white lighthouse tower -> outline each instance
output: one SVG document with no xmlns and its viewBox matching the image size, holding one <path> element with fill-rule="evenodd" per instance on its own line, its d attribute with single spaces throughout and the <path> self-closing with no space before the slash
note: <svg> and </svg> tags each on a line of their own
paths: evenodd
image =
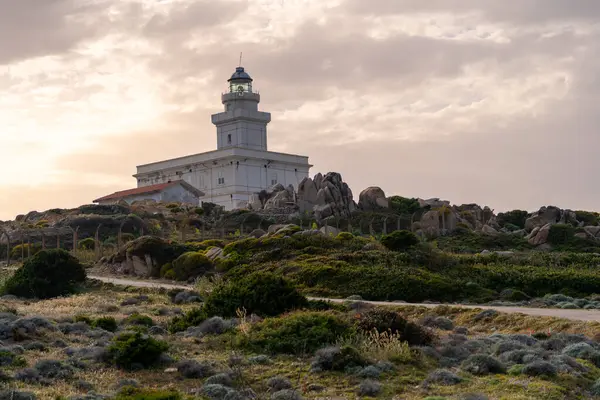
<svg viewBox="0 0 600 400">
<path fill-rule="evenodd" d="M 271 119 L 270 113 L 257 110 L 261 95 L 253 90 L 253 79 L 240 65 L 228 80 L 228 90 L 220 96 L 225 110 L 212 115 L 212 123 L 217 127 L 217 150 L 138 166 L 135 176 L 139 188 L 179 180 L 183 180 L 203 192 L 200 201 L 217 203 L 227 210 L 245 207 L 251 195 L 279 183 L 285 186 L 292 185 L 296 189 L 303 178 L 308 177 L 311 166 L 306 156 L 268 151 L 267 144 L 267 126 Z"/>
</svg>

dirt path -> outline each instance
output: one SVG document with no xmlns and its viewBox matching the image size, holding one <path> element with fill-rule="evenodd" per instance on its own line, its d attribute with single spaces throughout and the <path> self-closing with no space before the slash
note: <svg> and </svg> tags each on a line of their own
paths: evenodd
<svg viewBox="0 0 600 400">
<path fill-rule="evenodd" d="M 571 320 L 590 321 L 596 321 L 600 322 L 600 310 L 563 309 L 518 307 L 500 306 L 470 305 L 453 304 L 442 304 L 447 306 L 475 309 L 493 309 L 505 313 L 519 313 L 534 316 L 544 316 L 562 318 Z M 117 285 L 154 288 L 179 289 L 194 289 L 189 285 L 178 285 L 159 282 L 97 276 L 87 276 L 90 278 Z M 419 306 L 431 308 L 439 306 L 440 304 L 406 303 L 394 302 L 371 301 L 363 301 L 369 304 L 387 306 L 395 306 L 399 307 L 406 306 Z M 334 299 L 309 297 L 309 299 L 331 301 L 337 303 L 341 303 L 347 301 L 344 299 Z"/>
</svg>

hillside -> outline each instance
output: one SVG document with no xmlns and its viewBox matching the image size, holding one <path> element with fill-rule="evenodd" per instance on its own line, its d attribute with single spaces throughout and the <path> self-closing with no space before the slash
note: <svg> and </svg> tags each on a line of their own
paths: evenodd
<svg viewBox="0 0 600 400">
<path fill-rule="evenodd" d="M 202 207 L 147 202 L 106 206 L 86 205 L 74 209 L 33 212 L 2 223 L 3 238 L 0 256 L 19 269 L 3 269 L 0 304 L 0 349 L 1 379 L 10 384 L 0 398 L 155 400 L 212 399 L 402 399 L 415 400 L 585 399 L 600 395 L 600 324 L 442 306 L 431 309 L 400 305 L 404 302 L 461 303 L 560 308 L 600 313 L 600 230 L 597 213 L 543 207 L 533 213 L 519 210 L 499 214 L 475 204 L 455 206 L 445 201 L 387 197 L 380 188 L 367 188 L 355 201 L 337 173 L 304 181 L 297 194 L 279 186 L 262 194 L 250 209 L 227 212 L 206 202 Z M 185 282 L 195 286 L 196 291 L 120 288 L 86 279 L 86 274 L 127 277 L 155 282 Z M 397 301 L 397 307 L 376 308 L 362 300 Z M 346 299 L 343 304 L 308 300 L 308 296 Z"/>
</svg>

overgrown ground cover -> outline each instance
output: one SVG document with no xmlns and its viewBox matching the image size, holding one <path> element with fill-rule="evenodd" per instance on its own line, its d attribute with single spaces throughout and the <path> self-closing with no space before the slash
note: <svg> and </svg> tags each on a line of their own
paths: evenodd
<svg viewBox="0 0 600 400">
<path fill-rule="evenodd" d="M 73 296 L 38 301 L 6 298 L 1 299 L 2 347 L 0 353 L 5 388 L 45 399 L 67 398 L 164 399 L 192 398 L 219 399 L 379 398 L 386 399 L 572 399 L 593 398 L 595 381 L 600 377 L 600 347 L 593 337 L 600 324 L 442 307 L 427 309 L 422 307 L 372 308 L 359 301 L 350 301 L 343 306 L 306 303 L 298 310 L 281 311 L 292 306 L 295 300 L 266 316 L 260 317 L 239 311 L 235 317 L 221 318 L 202 314 L 201 294 L 114 287 L 110 285 L 88 285 L 84 292 Z M 124 364 L 115 363 L 115 343 L 123 345 L 123 335 L 135 336 L 136 331 L 143 334 L 118 351 Z M 166 348 L 149 346 L 149 339 L 165 344 Z M 247 303 L 263 314 L 263 303 Z M 133 348 L 143 348 L 147 357 L 140 358 Z"/>
<path fill-rule="evenodd" d="M 377 240 L 357 237 L 344 233 L 335 238 L 321 235 L 307 235 L 301 232 L 290 236 L 276 235 L 264 238 L 251 238 L 239 240 L 225 245 L 224 253 L 228 258 L 215 264 L 216 271 L 225 273 L 225 277 L 240 277 L 257 270 L 273 272 L 285 276 L 306 293 L 319 296 L 340 297 L 359 295 L 368 300 L 401 300 L 410 302 L 431 301 L 459 301 L 486 302 L 496 300 L 517 301 L 559 293 L 575 297 L 585 297 L 600 292 L 600 276 L 597 272 L 600 256 L 594 253 L 537 252 L 531 251 L 505 254 L 493 252 L 488 254 L 458 254 L 442 251 L 433 243 L 418 243 L 400 251 L 390 251 Z"/>
</svg>

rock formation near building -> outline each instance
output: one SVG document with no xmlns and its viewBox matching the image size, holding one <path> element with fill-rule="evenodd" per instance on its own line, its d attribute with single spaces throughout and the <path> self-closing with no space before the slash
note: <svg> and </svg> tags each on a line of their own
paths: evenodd
<svg viewBox="0 0 600 400">
<path fill-rule="evenodd" d="M 262 210 L 285 209 L 302 214 L 313 214 L 316 220 L 320 221 L 330 217 L 347 218 L 357 209 L 351 189 L 342 179 L 341 174 L 334 172 L 330 172 L 324 175 L 318 173 L 312 178 L 305 178 L 299 183 L 297 194 L 291 185 L 285 188 L 280 184 L 274 186 L 270 190 L 255 194 L 251 198 L 248 205 L 248 209 L 258 211 Z"/>
</svg>

